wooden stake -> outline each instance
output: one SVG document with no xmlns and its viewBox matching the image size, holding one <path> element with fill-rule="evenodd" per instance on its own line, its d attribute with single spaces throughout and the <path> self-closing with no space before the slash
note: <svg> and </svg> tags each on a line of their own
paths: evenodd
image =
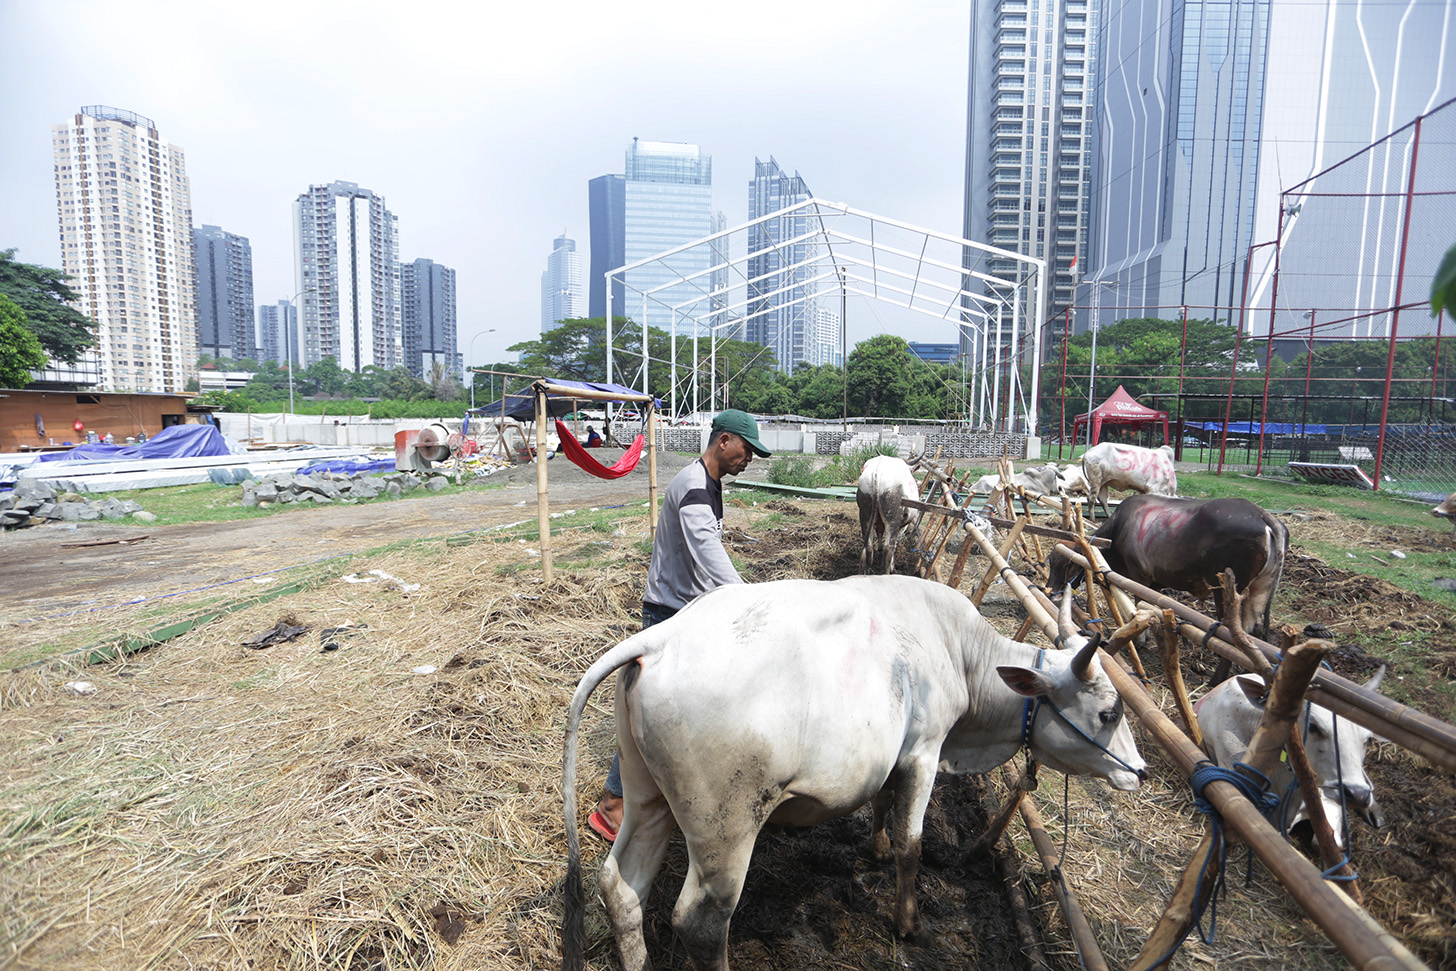
<svg viewBox="0 0 1456 971">
<path fill-rule="evenodd" d="M 1190 736 L 1195 744 L 1206 749 L 1196 717 L 1182 676 L 1179 649 L 1180 640 L 1175 616 L 1171 610 L 1164 609 L 1162 614 L 1158 637 L 1160 657 L 1166 679 L 1173 693 L 1175 704 Z"/>
<path fill-rule="evenodd" d="M 995 845 L 1008 829 L 1026 793 L 1035 790 L 1037 784 L 1034 776 L 1029 776 L 1024 772 L 1014 779 L 1009 767 L 1002 765 L 1003 778 L 1010 784 L 1005 802 L 985 831 L 970 848 L 969 855 L 972 860 L 985 857 L 991 853 Z"/>
</svg>

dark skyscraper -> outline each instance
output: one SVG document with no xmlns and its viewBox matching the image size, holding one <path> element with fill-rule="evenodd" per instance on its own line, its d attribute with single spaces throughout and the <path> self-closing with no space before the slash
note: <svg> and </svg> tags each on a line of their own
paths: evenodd
<svg viewBox="0 0 1456 971">
<path fill-rule="evenodd" d="M 400 264 L 403 351 L 405 367 L 416 377 L 429 379 L 434 363 L 440 363 L 447 373 L 458 374 L 462 363 L 459 359 L 457 333 L 456 273 L 453 269 L 437 264 L 433 260 L 421 258 L 412 262 Z"/>
<path fill-rule="evenodd" d="M 591 318 L 606 317 L 605 274 L 625 264 L 625 177 L 621 175 L 605 175 L 589 181 L 590 255 L 588 314 Z M 625 309 L 624 292 L 620 281 L 613 285 L 611 313 L 614 317 L 624 315 Z"/>
<path fill-rule="evenodd" d="M 255 334 L 251 248 L 247 238 L 227 232 L 216 226 L 205 225 L 193 231 L 196 281 L 198 353 L 233 359 L 253 358 L 259 353 Z"/>
</svg>

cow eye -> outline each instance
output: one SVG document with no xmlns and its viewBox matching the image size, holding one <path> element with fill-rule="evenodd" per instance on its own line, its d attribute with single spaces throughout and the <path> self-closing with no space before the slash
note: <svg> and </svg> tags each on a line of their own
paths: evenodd
<svg viewBox="0 0 1456 971">
<path fill-rule="evenodd" d="M 1309 723 L 1309 733 L 1314 736 L 1325 737 L 1328 733 L 1323 725 L 1315 721 L 1311 720 Z"/>
<path fill-rule="evenodd" d="M 1117 719 L 1118 711 L 1114 708 L 1099 711 L 1099 717 L 1101 724 L 1105 726 L 1113 723 Z"/>
</svg>

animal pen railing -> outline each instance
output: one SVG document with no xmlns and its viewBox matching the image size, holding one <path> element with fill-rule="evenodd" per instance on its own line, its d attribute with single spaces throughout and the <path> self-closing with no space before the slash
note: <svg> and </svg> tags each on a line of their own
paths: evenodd
<svg viewBox="0 0 1456 971">
<path fill-rule="evenodd" d="M 1076 415 L 1123 383 L 1135 398 L 1169 412 L 1177 450 L 1213 469 L 1286 475 L 1289 460 L 1357 464 L 1378 488 L 1430 498 L 1456 491 L 1456 376 L 1452 372 L 1450 312 L 1432 318 L 1426 299 L 1438 264 L 1456 238 L 1456 100 L 1452 100 L 1280 193 L 1277 232 L 1226 265 L 1200 271 L 1182 282 L 1194 293 L 1211 272 L 1221 276 L 1224 301 L 1166 305 L 1137 302 L 1152 281 L 1109 271 L 1087 281 L 1082 299 L 1045 322 L 1041 407 L 1043 435 L 1066 442 Z M 1092 331 L 1144 317 L 1183 324 L 1176 359 L 1158 360 L 1103 343 L 1101 355 L 1085 353 Z M 1232 328 L 1242 338 L 1214 354 L 1204 345 L 1190 355 L 1189 324 L 1212 320 Z"/>
<path fill-rule="evenodd" d="M 1180 668 L 1181 642 L 1204 646 L 1237 665 L 1264 676 L 1271 688 L 1264 716 L 1246 757 L 1253 770 L 1266 773 L 1286 750 L 1310 806 L 1319 806 L 1316 783 L 1293 726 L 1306 699 L 1360 724 L 1448 771 L 1456 770 L 1456 728 L 1318 667 L 1331 643 L 1313 639 L 1280 647 L 1250 637 L 1240 627 L 1238 597 L 1227 580 L 1225 619 L 1218 620 L 1110 571 L 1099 550 L 1107 541 L 1087 536 L 1073 502 L 1030 497 L 1002 484 L 979 515 L 973 510 L 977 497 L 965 491 L 971 476 L 923 459 L 922 501 L 909 503 L 924 513 L 916 541 L 922 575 L 959 588 L 971 548 L 979 549 L 990 564 L 970 598 L 978 604 L 998 578 L 1003 581 L 1027 612 L 1015 639 L 1024 640 L 1035 627 L 1055 644 L 1060 630 L 1054 605 L 1041 584 L 1051 555 L 1062 555 L 1084 568 L 1088 577 L 1085 611 L 1074 608 L 1068 592 L 1064 609 L 1090 626 L 1100 625 L 1098 598 L 1114 631 L 1102 663 L 1129 709 L 1187 779 L 1196 780 L 1219 822 L 1252 849 L 1281 885 L 1355 967 L 1369 970 L 1427 967 L 1361 907 L 1359 889 L 1320 810 L 1312 814 L 1322 857 L 1341 889 L 1337 889 L 1269 823 L 1229 775 L 1211 776 Z M 1019 812 L 1045 866 L 1084 967 L 1096 971 L 1108 967 L 1071 886 L 1065 880 L 1033 803 L 1024 797 L 1036 782 L 1002 769 L 1009 786 L 1007 801 L 975 849 L 988 854 Z M 1158 923 L 1130 968 L 1143 971 L 1163 966 L 1179 948 L 1214 889 L 1220 863 L 1211 822 Z M 1155 634 L 1163 670 L 1180 717 L 1191 736 L 1165 714 L 1144 687 L 1149 678 L 1130 639 L 1149 628 Z M 958 530 L 966 534 L 949 570 L 941 562 Z M 1033 510 L 1060 515 L 1056 528 L 1031 522 Z M 998 547 L 983 527 L 986 521 L 1007 532 Z M 1019 552 L 1025 566 L 1019 573 L 1007 560 Z M 1126 646 L 1131 668 L 1112 655 Z M 1030 927 L 1030 915 L 1020 914 L 1017 925 Z M 1040 539 L 1057 544 L 1044 550 Z"/>
</svg>

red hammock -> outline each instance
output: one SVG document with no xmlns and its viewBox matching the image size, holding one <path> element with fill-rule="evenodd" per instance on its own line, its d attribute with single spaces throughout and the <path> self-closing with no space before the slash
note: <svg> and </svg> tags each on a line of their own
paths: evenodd
<svg viewBox="0 0 1456 971">
<path fill-rule="evenodd" d="M 640 460 L 646 437 L 640 433 L 614 466 L 604 466 L 592 457 L 579 442 L 567 426 L 557 419 L 555 424 L 562 452 L 570 461 L 592 475 L 604 479 L 617 479 L 633 471 Z"/>
</svg>

